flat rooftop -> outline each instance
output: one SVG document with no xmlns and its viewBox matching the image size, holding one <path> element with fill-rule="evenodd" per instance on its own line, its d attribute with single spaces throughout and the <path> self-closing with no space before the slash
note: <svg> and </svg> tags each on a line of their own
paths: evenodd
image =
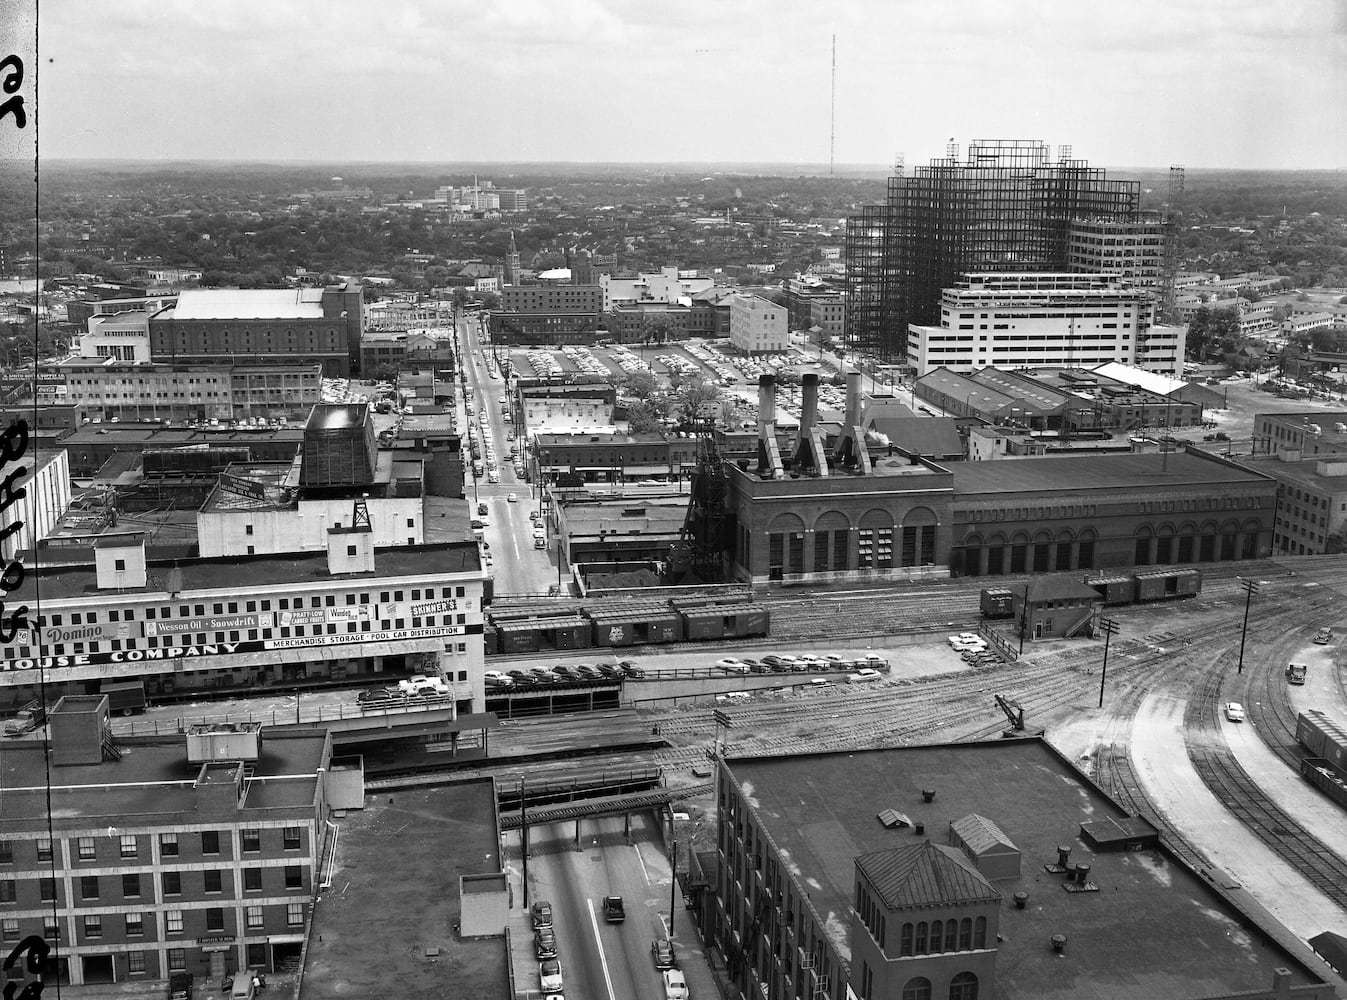
<svg viewBox="0 0 1347 1000">
<path fill-rule="evenodd" d="M 1322 454 L 1294 462 L 1283 461 L 1273 456 L 1240 459 L 1240 463 L 1255 470 L 1280 479 L 1300 483 L 1328 493 L 1338 493 L 1347 492 L 1347 475 L 1322 475 L 1317 471 L 1320 463 L 1340 464 L 1347 460 L 1347 456 Z"/>
<path fill-rule="evenodd" d="M 98 591 L 94 565 L 43 566 L 40 561 L 27 570 L 40 580 L 43 600 L 63 600 L 104 595 L 113 600 L 117 594 L 163 594 L 168 572 L 176 565 L 182 576 L 182 591 L 256 591 L 280 584 L 325 584 L 329 582 L 367 581 L 371 587 L 377 587 L 381 578 L 438 574 L 480 573 L 479 544 L 473 539 L 412 546 L 376 549 L 374 574 L 333 577 L 328 574 L 326 551 L 196 559 L 152 560 L 146 565 L 151 582 L 146 588 L 121 588 L 116 591 Z"/>
<path fill-rule="evenodd" d="M 79 826 L 123 825 L 131 818 L 163 813 L 167 822 L 173 813 L 196 813 L 199 795 L 194 786 L 203 765 L 188 762 L 185 739 L 170 746 L 151 745 L 131 747 L 119 760 L 92 765 L 46 766 L 43 740 L 9 740 L 0 759 L 0 784 L 4 797 L 4 812 L 0 819 L 0 830 L 30 828 L 36 823 L 45 826 L 48 806 L 45 782 L 50 778 L 52 791 L 51 811 L 56 821 Z M 326 736 L 322 734 L 264 738 L 243 810 L 312 807 Z"/>
<path fill-rule="evenodd" d="M 982 493 L 1003 494 L 1017 492 L 1104 489 L 1111 490 L 1149 486 L 1212 485 L 1226 484 L 1249 485 L 1267 482 L 1269 477 L 1185 450 L 1164 455 L 1157 453 L 1106 455 L 1036 457 L 992 462 L 950 462 L 949 469 L 953 473 L 956 502 L 969 499 L 969 495 Z"/>
<path fill-rule="evenodd" d="M 1079 835 L 1081 823 L 1128 816 L 1040 739 L 1025 740 L 730 760 L 727 765 L 797 881 L 806 890 L 834 945 L 849 962 L 856 856 L 910 846 L 916 841 L 911 828 L 885 828 L 875 814 L 890 807 L 924 824 L 932 842 L 947 844 L 949 824 L 974 812 L 993 822 L 1023 852 L 1019 877 L 993 881 L 1002 895 L 995 995 L 1006 1000 L 1116 1000 L 1144 997 L 1199 997 L 1265 989 L 1277 967 L 1290 969 L 1293 985 L 1322 982 L 1292 956 L 1255 929 L 1208 884 L 1181 866 L 1165 851 L 1091 853 Z M 1057 861 L 1056 846 L 1071 846 L 1071 862 L 1091 864 L 1090 880 L 1101 887 L 1098 893 L 1067 893 L 1042 866 Z M 1066 961 L 1053 957 L 1047 943 L 1058 932 L 1070 938 Z M 1014 909 L 1011 896 L 1021 889 L 1030 895 L 1026 910 Z M 923 804 L 921 789 L 936 789 L 935 802 Z"/>
<path fill-rule="evenodd" d="M 436 1000 L 449 995 L 484 1000 L 509 1000 L 508 955 L 503 938 L 462 939 L 452 930 L 460 921 L 459 875 L 493 874 L 502 871 L 493 782 L 487 778 L 437 788 L 396 791 L 369 791 L 365 808 L 340 818 L 340 836 L 333 866 L 333 890 L 325 893 L 314 913 L 300 1000 L 326 1000 L 333 997 L 388 997 L 390 976 L 397 982 L 392 994 L 403 1000 Z M 397 955 L 394 972 L 386 962 L 371 961 L 369 955 Z M 427 955 L 427 950 L 439 948 L 438 960 Z"/>
<path fill-rule="evenodd" d="M 156 318 L 183 320 L 252 319 L 323 319 L 322 289 L 311 288 L 273 290 L 215 289 L 198 289 L 184 290 L 179 294 L 176 306 L 158 313 Z"/>
</svg>

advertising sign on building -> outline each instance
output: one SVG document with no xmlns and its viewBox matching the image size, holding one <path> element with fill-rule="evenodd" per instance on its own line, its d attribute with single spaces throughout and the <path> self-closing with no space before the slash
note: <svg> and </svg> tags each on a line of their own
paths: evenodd
<svg viewBox="0 0 1347 1000">
<path fill-rule="evenodd" d="M 265 613 L 211 616 L 143 622 L 146 636 L 159 636 L 234 630 L 269 628 L 273 623 L 273 614 Z"/>
<path fill-rule="evenodd" d="M 100 622 L 79 625 L 47 626 L 40 629 L 40 644 L 46 646 L 79 642 L 96 642 L 137 638 L 141 636 L 141 622 Z M 39 645 L 32 632 L 28 630 L 20 630 L 15 637 L 15 642 L 20 645 Z"/>
<path fill-rule="evenodd" d="M 238 496 L 257 501 L 265 500 L 265 488 L 262 483 L 252 480 L 227 474 L 221 474 L 219 478 L 219 485 L 221 490 Z"/>
<path fill-rule="evenodd" d="M 358 621 L 372 621 L 378 618 L 378 604 L 362 604 L 360 605 L 280 611 L 276 613 L 278 625 L 286 627 L 309 626 Z"/>
<path fill-rule="evenodd" d="M 39 372 L 34 375 L 34 384 L 38 402 L 49 404 L 62 403 L 66 401 L 68 394 L 67 376 L 63 373 L 55 372 Z"/>
<path fill-rule="evenodd" d="M 390 603 L 382 605 L 381 619 L 392 621 L 400 618 L 419 617 L 455 612 L 460 609 L 460 605 L 466 605 L 468 602 L 455 599 L 436 599 L 419 602 Z"/>
</svg>

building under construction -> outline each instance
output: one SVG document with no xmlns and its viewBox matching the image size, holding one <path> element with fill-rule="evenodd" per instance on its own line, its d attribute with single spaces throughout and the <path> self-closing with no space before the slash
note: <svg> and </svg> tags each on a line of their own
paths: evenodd
<svg viewBox="0 0 1347 1000">
<path fill-rule="evenodd" d="M 938 325 L 941 293 L 963 274 L 974 272 L 1054 272 L 1099 270 L 1106 259 L 1092 239 L 1107 222 L 1110 238 L 1151 252 L 1159 217 L 1141 211 L 1139 182 L 1108 180 L 1105 171 L 1071 157 L 1070 147 L 1062 146 L 1054 162 L 1047 145 L 1037 140 L 978 140 L 974 140 L 961 161 L 957 145 L 910 176 L 900 173 L 889 178 L 885 205 L 868 207 L 847 223 L 847 338 L 854 347 L 885 360 L 905 358 L 908 324 Z M 1144 270 L 1119 257 L 1119 272 Z M 1073 225 L 1089 222 L 1090 234 L 1073 234 Z"/>
</svg>

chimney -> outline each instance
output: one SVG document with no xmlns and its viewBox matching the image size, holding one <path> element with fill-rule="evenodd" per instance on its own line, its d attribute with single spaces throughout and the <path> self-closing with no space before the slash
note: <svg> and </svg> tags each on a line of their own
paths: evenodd
<svg viewBox="0 0 1347 1000">
<path fill-rule="evenodd" d="M 794 457 L 793 466 L 801 471 L 820 476 L 828 476 L 828 466 L 825 446 L 826 440 L 818 425 L 818 375 L 809 372 L 802 377 L 802 409 L 800 425 Z"/>
<path fill-rule="evenodd" d="M 836 464 L 863 474 L 869 474 L 872 470 L 869 454 L 864 442 L 864 434 L 860 426 L 862 418 L 862 396 L 861 387 L 862 373 L 851 372 L 847 374 L 847 394 L 844 421 L 835 449 Z"/>
<path fill-rule="evenodd" d="M 807 373 L 802 376 L 802 409 L 800 425 L 800 440 L 802 443 L 817 422 L 818 402 L 818 375 L 813 373 Z"/>
<path fill-rule="evenodd" d="M 847 388 L 844 424 L 848 427 L 858 426 L 862 415 L 862 373 L 857 371 L 847 373 Z"/>
<path fill-rule="evenodd" d="M 763 374 L 759 379 L 758 454 L 758 462 L 757 475 L 763 478 L 780 479 L 785 475 L 776 438 L 774 421 L 776 402 L 775 377 L 769 374 Z"/>
</svg>

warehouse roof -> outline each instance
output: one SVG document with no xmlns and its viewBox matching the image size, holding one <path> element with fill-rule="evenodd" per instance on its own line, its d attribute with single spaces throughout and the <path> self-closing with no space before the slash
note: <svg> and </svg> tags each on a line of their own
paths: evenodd
<svg viewBox="0 0 1347 1000">
<path fill-rule="evenodd" d="M 857 866 L 865 875 L 887 907 L 897 909 L 911 906 L 920 907 L 999 899 L 1000 894 L 987 878 L 958 850 L 923 839 L 900 848 L 870 853 L 856 859 Z"/>
<path fill-rule="evenodd" d="M 53 601 L 86 598 L 114 599 L 116 595 L 165 595 L 167 575 L 174 567 L 182 574 L 181 592 L 253 592 L 280 584 L 323 584 L 354 580 L 366 580 L 371 588 L 377 588 L 383 578 L 481 572 L 479 548 L 475 540 L 452 542 L 376 549 L 374 574 L 333 577 L 329 575 L 326 551 L 248 556 L 151 561 L 147 565 L 150 583 L 144 588 L 122 588 L 117 591 L 99 591 L 93 564 L 56 566 L 38 564 L 27 569 L 41 581 L 42 600 Z"/>
<path fill-rule="evenodd" d="M 181 320 L 252 319 L 323 319 L 322 289 L 314 288 L 292 289 L 191 289 L 180 292 L 176 306 L 159 313 L 159 317 Z"/>
<path fill-rule="evenodd" d="M 982 493 L 1004 496 L 1008 493 L 1099 489 L 1112 490 L 1153 486 L 1174 486 L 1229 484 L 1239 485 L 1272 482 L 1268 476 L 1231 465 L 1199 451 L 1191 450 L 1164 455 L 1159 453 L 1037 457 L 991 462 L 950 463 L 949 469 L 953 474 L 956 503 Z"/>
<path fill-rule="evenodd" d="M 979 811 L 994 813 L 999 827 L 1020 847 L 1024 861 L 1021 875 L 995 883 L 1006 902 L 1001 906 L 995 993 L 1007 1000 L 1080 996 L 1083 989 L 1095 1000 L 1125 1000 L 1136 996 L 1199 997 L 1265 989 L 1276 967 L 1290 969 L 1292 986 L 1322 980 L 1235 910 L 1217 888 L 1181 864 L 1168 850 L 1093 853 L 1079 835 L 1081 823 L 1128 816 L 1043 739 L 1018 740 L 728 759 L 725 766 L 811 906 L 840 955 L 850 956 L 856 864 L 871 864 L 875 852 L 900 853 L 921 842 L 910 828 L 887 828 L 875 820 L 876 802 L 907 810 L 913 821 L 933 829 L 952 818 Z M 1090 880 L 1101 887 L 1098 893 L 1069 893 L 1043 866 L 1054 863 L 1058 844 L 1072 847 L 1072 862 L 1091 864 Z M 1070 968 L 1048 953 L 1047 941 L 1058 932 L 1071 936 Z M 1029 905 L 1021 911 L 1008 902 L 1021 889 L 1029 894 Z M 923 802 L 923 788 L 937 792 L 933 802 Z"/>
</svg>

